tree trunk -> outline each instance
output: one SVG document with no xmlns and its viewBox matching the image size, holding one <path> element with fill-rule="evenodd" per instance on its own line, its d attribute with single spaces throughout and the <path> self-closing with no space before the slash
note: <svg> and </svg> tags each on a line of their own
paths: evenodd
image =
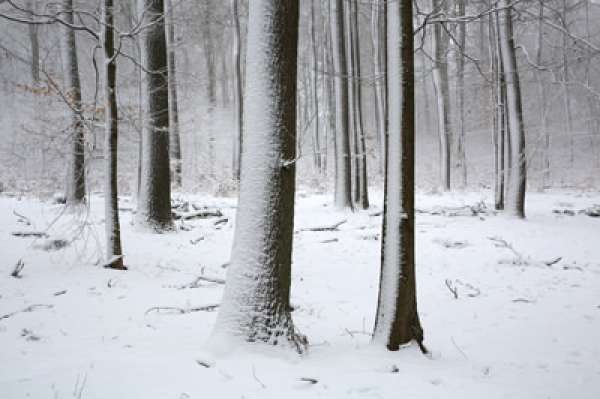
<svg viewBox="0 0 600 399">
<path fill-rule="evenodd" d="M 82 119 L 81 98 L 81 90 L 75 37 L 74 30 L 61 24 L 61 45 L 63 64 L 64 85 L 67 91 L 66 96 L 69 102 L 71 122 L 68 139 L 69 151 L 67 156 L 66 189 L 65 196 L 67 205 L 77 205 L 83 203 L 85 199 L 85 148 L 84 127 Z M 65 22 L 73 25 L 73 0 L 62 0 L 63 16 Z"/>
<path fill-rule="evenodd" d="M 373 52 L 373 60 L 375 81 L 374 79 L 376 123 L 377 132 L 380 149 L 380 170 L 382 174 L 385 173 L 385 169 L 386 149 L 385 150 L 387 123 L 387 116 L 385 100 L 386 77 L 384 58 L 381 53 L 385 51 L 385 26 L 386 12 L 385 14 L 386 5 L 383 0 L 375 0 L 372 4 L 371 29 Z"/>
<path fill-rule="evenodd" d="M 215 144 L 214 127 L 215 123 L 214 119 L 216 104 L 216 88 L 215 59 L 214 50 L 212 29 L 211 25 L 213 22 L 211 18 L 211 9 L 212 5 L 210 1 L 205 0 L 203 3 L 203 11 L 204 17 L 202 22 L 203 36 L 203 45 L 206 73 L 206 90 L 207 110 L 205 118 L 205 134 L 207 135 L 209 144 L 208 148 L 209 168 L 209 174 L 213 173 L 215 165 Z"/>
<path fill-rule="evenodd" d="M 313 156 L 315 166 L 318 172 L 322 172 L 322 162 L 320 130 L 320 108 L 319 106 L 317 74 L 318 68 L 318 49 L 316 33 L 316 11 L 315 0 L 311 0 L 310 6 L 309 31 L 310 35 L 311 61 L 312 62 L 309 75 L 310 77 L 310 85 L 312 104 L 312 112 L 314 116 L 312 132 Z"/>
<path fill-rule="evenodd" d="M 415 270 L 414 170 L 415 165 L 414 150 L 415 140 L 414 99 L 414 64 L 412 10 L 412 1 L 388 3 L 387 17 L 388 89 L 389 120 L 388 149 L 385 184 L 384 217 L 382 231 L 382 255 L 379 298 L 373 340 L 391 350 L 398 350 L 401 346 L 415 340 L 422 351 L 426 352 L 423 342 L 423 333 L 417 309 Z"/>
<path fill-rule="evenodd" d="M 232 255 L 222 302 L 213 335 L 213 344 L 227 350 L 231 344 L 229 337 L 251 342 L 261 342 L 273 345 L 289 345 L 300 352 L 304 349 L 301 339 L 295 332 L 289 305 L 294 212 L 295 178 L 296 105 L 298 21 L 299 7 L 298 1 L 250 0 L 249 11 L 248 53 L 253 55 L 247 59 L 244 125 L 244 145 L 239 204 Z"/>
<path fill-rule="evenodd" d="M 461 183 L 462 187 L 466 187 L 467 183 L 467 170 L 465 144 L 465 111 L 464 107 L 465 91 L 465 82 L 464 53 L 466 49 L 466 22 L 458 22 L 458 35 L 457 39 L 458 43 L 459 51 L 456 57 L 456 74 L 457 82 L 456 86 L 458 115 L 458 131 L 456 137 L 456 152 L 458 164 L 460 171 Z M 458 17 L 463 17 L 466 13 L 466 0 L 457 0 L 458 4 Z"/>
<path fill-rule="evenodd" d="M 348 100 L 348 78 L 345 46 L 344 41 L 344 17 L 343 0 L 330 0 L 331 36 L 333 59 L 334 89 L 335 99 L 335 186 L 334 200 L 336 208 L 348 208 L 353 209 L 352 194 L 349 131 Z"/>
<path fill-rule="evenodd" d="M 31 48 L 31 57 L 30 72 L 33 86 L 37 86 L 40 82 L 40 53 L 38 33 L 38 24 L 31 23 L 27 25 L 29 37 Z M 28 0 L 26 4 L 26 8 L 34 13 L 36 10 L 36 6 L 33 0 Z"/>
<path fill-rule="evenodd" d="M 174 187 L 181 187 L 182 181 L 182 160 L 180 139 L 178 101 L 177 91 L 178 93 L 176 70 L 176 58 L 175 49 L 176 45 L 175 38 L 175 32 L 174 11 L 171 0 L 164 0 L 164 6 L 166 33 L 167 56 L 168 76 L 168 92 L 169 114 L 169 142 L 171 173 L 171 181 Z"/>
<path fill-rule="evenodd" d="M 441 22 L 439 22 L 434 25 L 432 38 L 435 55 L 433 66 L 433 78 L 437 102 L 438 124 L 439 143 L 440 165 L 439 175 L 440 181 L 440 185 L 443 190 L 450 190 L 450 173 L 451 169 L 450 152 L 450 135 L 448 102 L 447 83 L 447 68 L 445 38 L 443 38 Z M 440 6 L 438 0 L 432 0 L 432 6 L 434 11 L 439 10 Z"/>
<path fill-rule="evenodd" d="M 118 119 L 116 89 L 116 54 L 114 44 L 114 29 L 113 0 L 103 0 L 103 19 L 102 23 L 105 70 L 105 97 L 107 102 L 105 108 L 105 128 L 106 132 L 105 155 L 106 168 L 105 173 L 105 212 L 106 242 L 107 265 L 111 268 L 125 270 L 123 263 L 118 208 L 117 158 L 118 136 Z"/>
<path fill-rule="evenodd" d="M 141 66 L 143 70 L 142 89 L 143 108 L 145 112 L 144 122 L 142 126 L 142 165 L 140 190 L 136 218 L 136 225 L 159 232 L 172 228 L 171 202 L 169 140 L 169 101 L 167 55 L 163 0 L 141 0 L 139 4 L 139 12 L 142 23 L 146 27 L 142 32 L 140 40 L 141 54 Z"/>
<path fill-rule="evenodd" d="M 360 53 L 357 10 L 356 0 L 350 0 L 346 5 L 346 13 L 348 25 L 347 29 L 348 43 L 348 77 L 350 80 L 349 88 L 350 114 L 352 136 L 353 152 L 354 195 L 354 202 L 356 206 L 362 209 L 367 209 L 369 206 L 369 200 L 367 176 L 367 159 L 362 116 L 362 97 L 361 82 Z"/>
<path fill-rule="evenodd" d="M 506 85 L 506 105 L 508 121 L 510 154 L 510 163 L 506 197 L 505 212 L 520 219 L 525 217 L 524 209 L 526 184 L 526 169 L 525 136 L 522 111 L 521 94 L 513 36 L 512 23 L 512 12 L 509 6 L 510 0 L 500 0 L 499 6 L 504 7 L 499 13 L 499 28 L 502 64 L 504 69 L 504 74 Z"/>
<path fill-rule="evenodd" d="M 242 146 L 243 140 L 242 134 L 243 108 L 242 78 L 241 65 L 241 48 L 240 31 L 238 9 L 238 0 L 231 0 L 232 37 L 233 40 L 232 49 L 233 79 L 234 111 L 234 119 L 233 160 L 232 164 L 233 178 L 238 181 L 240 180 Z"/>
</svg>

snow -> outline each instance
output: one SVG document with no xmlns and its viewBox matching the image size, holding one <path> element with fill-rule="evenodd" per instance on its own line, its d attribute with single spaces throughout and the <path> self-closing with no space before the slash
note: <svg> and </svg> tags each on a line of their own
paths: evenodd
<svg viewBox="0 0 600 399">
<path fill-rule="evenodd" d="M 290 350 L 246 345 L 225 355 L 213 352 L 207 344 L 216 319 L 216 311 L 192 311 L 199 307 L 220 304 L 223 285 L 204 281 L 193 284 L 201 274 L 224 278 L 230 254 L 236 207 L 234 199 L 197 196 L 184 198 L 198 204 L 221 208 L 228 222 L 215 225 L 216 218 L 185 221 L 190 229 L 162 235 L 135 232 L 130 211 L 121 211 L 126 271 L 113 271 L 93 265 L 103 254 L 103 198 L 92 197 L 90 215 L 61 212 L 64 207 L 25 198 L 0 197 L 0 398 L 316 398 L 513 398 L 528 399 L 565 398 L 592 399 L 600 396 L 600 244 L 600 220 L 577 212 L 600 202 L 600 193 L 573 190 L 528 194 L 526 220 L 516 220 L 499 215 L 451 216 L 417 213 L 417 286 L 420 315 L 431 357 L 423 356 L 416 346 L 389 353 L 369 343 L 376 311 L 380 250 L 380 216 L 381 192 L 372 192 L 373 208 L 357 213 L 335 210 L 332 197 L 302 193 L 297 197 L 292 294 L 294 324 L 309 340 L 308 354 L 300 356 Z M 422 211 L 471 205 L 484 201 L 489 207 L 494 197 L 489 191 L 417 195 L 417 208 Z M 49 226 L 49 237 L 75 241 L 65 248 L 51 252 L 33 248 L 44 240 L 12 236 L 13 231 L 43 231 Z M 335 231 L 310 231 L 312 227 L 331 226 L 346 219 Z M 17 278 L 10 276 L 20 258 L 25 263 Z M 574 217 L 554 210 L 574 210 Z M 28 218 L 33 225 L 16 216 L 13 211 Z M 121 208 L 131 207 L 122 199 Z"/>
</svg>

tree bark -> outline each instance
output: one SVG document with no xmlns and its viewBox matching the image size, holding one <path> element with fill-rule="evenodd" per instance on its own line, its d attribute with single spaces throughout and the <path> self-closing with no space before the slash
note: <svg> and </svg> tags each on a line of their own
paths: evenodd
<svg viewBox="0 0 600 399">
<path fill-rule="evenodd" d="M 140 19 L 145 28 L 142 32 L 140 40 L 142 75 L 142 97 L 145 116 L 142 126 L 142 163 L 140 191 L 136 217 L 136 225 L 140 227 L 150 229 L 158 232 L 172 229 L 170 173 L 169 135 L 169 99 L 167 54 L 163 0 L 140 0 L 139 5 Z"/>
<path fill-rule="evenodd" d="M 422 351 L 426 352 L 423 342 L 423 333 L 417 309 L 415 272 L 414 165 L 415 125 L 414 110 L 414 64 L 412 10 L 412 1 L 388 2 L 387 18 L 388 88 L 389 119 L 388 150 L 385 184 L 384 216 L 382 232 L 382 255 L 379 298 L 373 339 L 376 343 L 384 345 L 390 350 L 398 350 L 401 346 L 415 340 Z"/>
<path fill-rule="evenodd" d="M 438 124 L 440 164 L 439 171 L 440 187 L 444 190 L 450 190 L 450 173 L 451 169 L 450 152 L 450 138 L 448 92 L 446 52 L 445 39 L 443 36 L 441 22 L 434 24 L 432 38 L 435 57 L 433 65 L 433 78 L 437 102 Z M 432 7 L 434 11 L 439 10 L 441 6 L 438 0 L 432 0 Z"/>
<path fill-rule="evenodd" d="M 168 78 L 169 127 L 169 142 L 171 173 L 171 181 L 174 187 L 181 187 L 182 181 L 182 161 L 179 126 L 178 93 L 176 60 L 175 47 L 176 49 L 174 11 L 171 0 L 164 0 L 164 6 L 166 33 L 167 56 Z"/>
<path fill-rule="evenodd" d="M 231 0 L 232 37 L 233 40 L 232 49 L 233 79 L 234 111 L 234 137 L 233 141 L 234 145 L 232 166 L 233 176 L 235 180 L 239 181 L 241 168 L 241 157 L 243 142 L 242 132 L 243 128 L 242 122 L 243 120 L 243 102 L 242 83 L 241 60 L 241 46 L 238 7 L 237 0 Z"/>
<path fill-rule="evenodd" d="M 522 102 L 516 56 L 513 38 L 512 19 L 512 11 L 509 7 L 510 0 L 500 0 L 499 5 L 503 9 L 499 11 L 499 30 L 502 61 L 506 86 L 506 105 L 509 131 L 510 163 L 505 206 L 505 213 L 520 218 L 525 218 L 524 205 L 525 205 L 526 175 L 525 135 L 522 111 Z"/>
<path fill-rule="evenodd" d="M 227 349 L 231 343 L 229 336 L 244 341 L 290 346 L 299 351 L 303 351 L 303 343 L 294 330 L 289 303 L 294 216 L 295 172 L 297 57 L 299 1 L 250 0 L 249 11 L 248 52 L 253 57 L 248 57 L 246 68 L 246 85 L 244 123 L 244 145 L 239 204 L 232 254 L 223 298 L 213 336 L 213 344 L 218 348 L 221 343 Z"/>
<path fill-rule="evenodd" d="M 333 63 L 335 106 L 335 182 L 334 204 L 338 208 L 349 208 L 353 210 L 351 175 L 349 128 L 348 101 L 348 79 L 346 53 L 344 41 L 344 17 L 343 0 L 330 0 L 331 36 Z"/>
<path fill-rule="evenodd" d="M 84 127 L 82 119 L 81 92 L 75 35 L 74 30 L 61 24 L 61 46 L 63 62 L 63 73 L 66 91 L 66 96 L 69 102 L 71 123 L 68 137 L 69 149 L 67 157 L 66 188 L 65 196 L 67 205 L 77 205 L 83 203 L 85 199 L 85 148 Z M 73 24 L 73 0 L 63 0 L 62 4 L 64 21 L 69 24 Z"/>
<path fill-rule="evenodd" d="M 125 269 L 122 258 L 123 253 L 121 245 L 120 228 L 118 209 L 117 155 L 118 139 L 118 119 L 116 89 L 116 55 L 114 43 L 114 5 L 113 0 L 103 0 L 103 17 L 102 30 L 105 70 L 105 77 L 104 81 L 106 104 L 105 113 L 106 118 L 105 125 L 106 134 L 105 153 L 106 168 L 105 173 L 105 211 L 106 245 L 107 264 L 114 269 Z"/>
</svg>

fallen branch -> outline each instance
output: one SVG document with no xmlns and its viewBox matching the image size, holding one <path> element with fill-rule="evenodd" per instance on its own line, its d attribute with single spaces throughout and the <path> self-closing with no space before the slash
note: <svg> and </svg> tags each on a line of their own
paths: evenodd
<svg viewBox="0 0 600 399">
<path fill-rule="evenodd" d="M 343 224 L 347 222 L 347 220 L 344 220 L 330 226 L 316 227 L 312 227 L 300 229 L 299 228 L 298 232 L 303 231 L 319 232 L 328 231 L 337 231 L 339 227 Z"/>
<path fill-rule="evenodd" d="M 12 317 L 13 316 L 20 313 L 31 312 L 38 308 L 50 309 L 53 308 L 53 305 L 41 304 L 37 304 L 35 305 L 31 305 L 23 309 L 24 310 L 14 312 L 0 316 L 0 320 L 1 320 Z"/>
<path fill-rule="evenodd" d="M 214 217 L 222 217 L 223 215 L 220 210 L 206 210 L 186 212 L 182 212 L 175 210 L 172 213 L 175 220 L 179 220 L 180 219 L 184 220 L 197 219 L 204 219 Z"/>
<path fill-rule="evenodd" d="M 45 232 L 35 231 L 16 231 L 11 233 L 13 236 L 27 238 L 27 237 L 46 238 L 50 236 Z"/>
<path fill-rule="evenodd" d="M 167 314 L 186 314 L 195 312 L 199 312 L 203 311 L 210 312 L 214 311 L 215 309 L 219 307 L 219 304 L 212 304 L 214 305 L 209 305 L 198 307 L 189 308 L 183 309 L 185 308 L 171 307 L 161 307 L 161 306 L 149 308 L 145 313 L 146 315 L 155 310 L 157 313 L 161 313 L 161 311 L 166 311 Z"/>
<path fill-rule="evenodd" d="M 17 212 L 13 210 L 13 214 L 19 218 L 19 220 L 17 221 L 25 223 L 27 225 L 32 225 L 32 224 L 31 220 L 27 217 L 23 215 L 22 215 Z"/>
</svg>

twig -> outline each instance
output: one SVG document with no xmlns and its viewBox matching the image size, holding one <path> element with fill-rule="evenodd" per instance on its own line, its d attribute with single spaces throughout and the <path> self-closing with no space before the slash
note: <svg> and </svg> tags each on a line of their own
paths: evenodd
<svg viewBox="0 0 600 399">
<path fill-rule="evenodd" d="M 300 380 L 304 382 L 309 382 L 311 384 L 317 384 L 318 382 L 318 380 L 314 378 L 306 377 L 300 378 Z"/>
<path fill-rule="evenodd" d="M 449 290 L 450 290 L 453 295 L 455 299 L 458 299 L 458 288 L 456 287 L 452 287 L 451 282 L 449 279 L 445 279 L 445 284 Z"/>
<path fill-rule="evenodd" d="M 16 231 L 11 233 L 13 236 L 27 238 L 27 237 L 46 238 L 50 236 L 45 232 L 33 231 Z"/>
<path fill-rule="evenodd" d="M 488 237 L 489 240 L 494 241 L 496 246 L 500 248 L 504 248 L 508 249 L 514 253 L 520 260 L 524 258 L 523 257 L 520 253 L 515 250 L 513 246 L 506 241 L 500 238 L 496 237 Z"/>
<path fill-rule="evenodd" d="M 344 220 L 330 226 L 316 227 L 312 227 L 300 229 L 297 231 L 310 231 L 314 232 L 331 231 L 336 231 L 340 225 L 341 225 L 347 222 L 347 220 Z"/>
<path fill-rule="evenodd" d="M 191 240 L 190 241 L 191 244 L 194 245 L 195 245 L 200 242 L 204 240 L 204 237 L 199 237 L 199 238 Z"/>
<path fill-rule="evenodd" d="M 253 370 L 253 378 L 260 384 L 263 389 L 265 389 L 267 388 L 265 384 L 264 384 L 257 378 L 256 373 L 255 367 L 254 364 L 252 368 Z"/>
<path fill-rule="evenodd" d="M 560 256 L 554 259 L 554 260 L 542 262 L 546 265 L 549 266 L 551 266 L 559 262 L 563 258 Z"/>
<path fill-rule="evenodd" d="M 19 274 L 25 266 L 23 260 L 21 259 L 19 259 L 16 265 L 11 274 L 11 276 L 16 278 L 20 278 L 23 277 L 19 275 Z"/>
<path fill-rule="evenodd" d="M 219 307 L 219 304 L 212 304 L 214 305 L 209 305 L 198 307 L 183 309 L 185 308 L 171 307 L 153 307 L 149 309 L 145 312 L 145 315 L 153 311 L 160 313 L 161 310 L 167 311 L 167 313 L 184 314 L 195 312 L 199 312 L 203 311 L 210 312 L 214 310 Z"/>
<path fill-rule="evenodd" d="M 460 348 L 455 341 L 453 337 L 451 337 L 451 341 L 455 347 L 462 355 L 467 361 L 468 359 L 468 357 L 466 355 Z"/>
<path fill-rule="evenodd" d="M 13 312 L 2 316 L 0 316 L 0 320 L 8 318 L 13 316 L 19 313 L 30 312 L 36 309 L 37 308 L 42 308 L 49 309 L 53 308 L 53 305 L 39 304 L 35 304 L 37 305 L 31 305 L 27 307 L 20 311 Z"/>
</svg>

